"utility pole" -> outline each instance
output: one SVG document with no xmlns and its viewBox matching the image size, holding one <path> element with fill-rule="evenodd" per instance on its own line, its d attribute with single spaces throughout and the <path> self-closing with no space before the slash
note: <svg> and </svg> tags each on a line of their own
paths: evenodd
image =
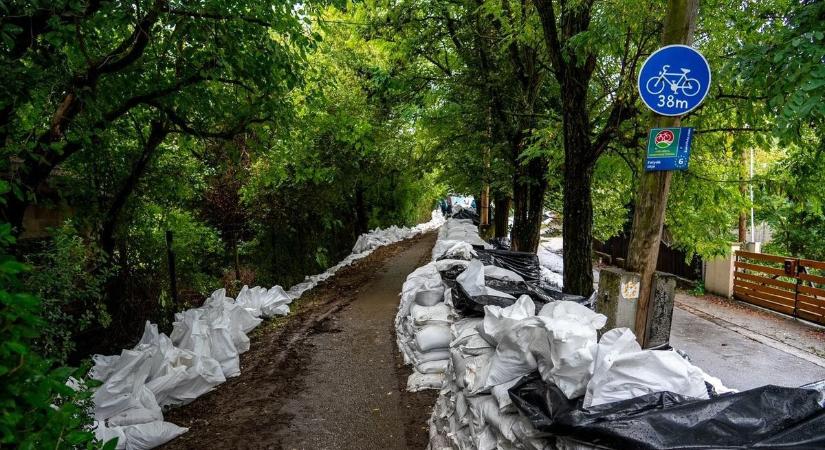
<svg viewBox="0 0 825 450">
<path fill-rule="evenodd" d="M 656 268 L 668 196 L 672 175 L 671 171 L 643 172 L 640 178 L 636 200 L 631 238 L 628 251 L 627 270 L 640 274 L 640 288 L 636 313 L 635 330 L 639 342 L 644 347 L 647 341 L 647 326 L 650 314 L 653 309 L 651 304 L 653 277 Z M 662 45 L 683 44 L 689 46 L 692 42 L 698 10 L 699 0 L 669 0 L 662 38 Z M 680 126 L 680 116 L 672 117 L 655 115 L 654 126 L 658 128 Z"/>
</svg>

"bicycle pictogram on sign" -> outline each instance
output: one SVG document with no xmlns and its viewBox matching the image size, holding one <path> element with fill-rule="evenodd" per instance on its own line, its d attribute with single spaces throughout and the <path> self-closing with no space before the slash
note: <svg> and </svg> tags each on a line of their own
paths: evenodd
<svg viewBox="0 0 825 450">
<path fill-rule="evenodd" d="M 672 72 L 668 72 L 670 65 L 664 65 L 659 73 L 657 77 L 651 77 L 647 82 L 646 87 L 649 93 L 656 95 L 664 91 L 666 86 L 670 87 L 670 92 L 675 94 L 680 92 L 689 97 L 695 96 L 701 90 L 701 84 L 697 79 L 686 76 L 692 71 L 689 69 L 681 68 L 681 73 Z"/>
<path fill-rule="evenodd" d="M 696 108 L 703 100 L 708 93 L 711 77 L 710 71 L 707 61 L 699 52 L 687 46 L 681 45 L 670 45 L 662 48 L 653 53 L 645 62 L 640 71 L 638 81 L 638 87 L 641 98 L 650 109 L 659 114 L 669 116 L 680 116 Z"/>
</svg>

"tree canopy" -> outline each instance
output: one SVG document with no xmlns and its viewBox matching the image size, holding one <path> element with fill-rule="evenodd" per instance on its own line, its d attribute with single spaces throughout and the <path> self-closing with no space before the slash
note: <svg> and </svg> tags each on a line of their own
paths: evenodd
<svg viewBox="0 0 825 450">
<path fill-rule="evenodd" d="M 495 213 L 486 235 L 511 236 L 514 250 L 536 252 L 548 213 L 563 226 L 566 291 L 586 295 L 593 291 L 591 243 L 630 231 L 652 115 L 639 100 L 635 84 L 641 62 L 660 45 L 665 3 L 645 0 L 390 0 L 285 2 L 213 0 L 193 2 L 166 0 L 12 0 L 0 6 L 0 147 L 0 269 L 3 330 L 0 370 L 4 390 L 0 442 L 37 448 L 92 444 L 87 432 L 61 438 L 54 427 L 81 430 L 84 418 L 68 401 L 51 410 L 47 399 L 72 397 L 58 381 L 89 354 L 121 348 L 148 319 L 168 327 L 173 313 L 192 305 L 220 285 L 236 290 L 244 284 L 290 285 L 335 263 L 348 253 L 359 234 L 376 227 L 413 224 L 427 218 L 437 199 L 452 191 L 477 196 L 489 191 Z M 693 46 L 704 54 L 713 70 L 713 84 L 706 102 L 681 120 L 696 131 L 689 170 L 674 173 L 665 220 L 670 245 L 707 259 L 725 252 L 744 235 L 749 207 L 773 232 L 770 252 L 825 260 L 825 101 L 825 2 L 813 0 L 706 1 L 700 3 Z M 21 383 L 39 374 L 37 396 L 18 403 Z M 177 290 L 171 291 L 169 253 L 175 254 Z"/>
</svg>

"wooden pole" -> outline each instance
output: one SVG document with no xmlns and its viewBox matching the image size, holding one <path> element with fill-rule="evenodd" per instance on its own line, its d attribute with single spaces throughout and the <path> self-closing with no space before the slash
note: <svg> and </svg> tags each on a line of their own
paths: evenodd
<svg viewBox="0 0 825 450">
<path fill-rule="evenodd" d="M 636 199 L 632 232 L 628 250 L 627 269 L 640 274 L 641 282 L 635 324 L 635 330 L 639 343 L 644 347 L 647 342 L 647 325 L 652 308 L 651 304 L 653 275 L 656 268 L 672 172 L 668 171 L 643 172 L 640 178 Z M 662 38 L 662 45 L 682 44 L 690 45 L 692 41 L 698 9 L 699 0 L 669 0 Z M 654 120 L 654 127 L 680 127 L 680 117 L 657 116 Z"/>
</svg>

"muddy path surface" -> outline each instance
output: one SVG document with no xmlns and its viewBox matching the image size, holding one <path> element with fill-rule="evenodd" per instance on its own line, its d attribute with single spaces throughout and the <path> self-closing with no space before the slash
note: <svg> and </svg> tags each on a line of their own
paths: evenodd
<svg viewBox="0 0 825 450">
<path fill-rule="evenodd" d="M 436 396 L 435 391 L 411 394 L 405 391 L 409 368 L 404 366 L 396 347 L 393 321 L 399 302 L 398 294 L 407 275 L 417 267 L 429 261 L 436 234 L 430 234 L 378 249 L 369 256 L 340 271 L 331 279 L 308 292 L 294 304 L 292 315 L 261 324 L 251 337 L 251 350 L 241 356 L 241 374 L 190 404 L 165 413 L 166 420 L 189 428 L 189 432 L 166 445 L 164 449 L 424 449 L 428 440 L 426 423 Z"/>
</svg>

